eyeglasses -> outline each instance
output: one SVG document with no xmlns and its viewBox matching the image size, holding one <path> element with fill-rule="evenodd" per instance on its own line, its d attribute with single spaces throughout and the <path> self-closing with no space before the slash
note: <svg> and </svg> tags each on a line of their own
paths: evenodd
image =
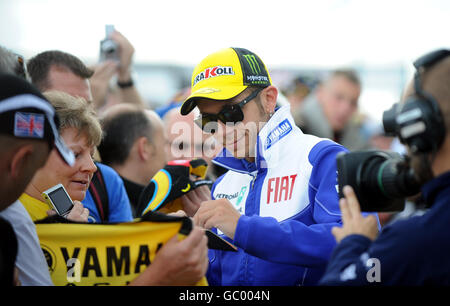
<svg viewBox="0 0 450 306">
<path fill-rule="evenodd" d="M 237 123 L 243 121 L 244 115 L 242 109 L 243 106 L 255 98 L 265 88 L 261 88 L 253 92 L 241 102 L 231 105 L 225 105 L 218 114 L 203 113 L 197 118 L 193 121 L 205 132 L 210 133 L 214 133 L 217 129 L 217 121 L 219 120 L 225 124 L 230 123 Z M 207 129 L 204 128 L 207 127 Z"/>
</svg>

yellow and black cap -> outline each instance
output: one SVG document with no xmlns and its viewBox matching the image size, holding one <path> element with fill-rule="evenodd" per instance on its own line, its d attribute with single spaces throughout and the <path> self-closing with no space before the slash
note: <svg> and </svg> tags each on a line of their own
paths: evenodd
<svg viewBox="0 0 450 306">
<path fill-rule="evenodd" d="M 196 105 L 196 101 L 200 98 L 216 100 L 228 100 L 238 95 L 245 90 L 248 86 L 265 87 L 271 85 L 271 78 L 265 65 L 257 55 L 247 49 L 239 48 L 226 48 L 209 55 L 200 62 L 195 68 L 192 75 L 191 86 L 191 95 L 186 99 L 181 108 L 181 114 L 186 115 L 194 109 Z"/>
</svg>

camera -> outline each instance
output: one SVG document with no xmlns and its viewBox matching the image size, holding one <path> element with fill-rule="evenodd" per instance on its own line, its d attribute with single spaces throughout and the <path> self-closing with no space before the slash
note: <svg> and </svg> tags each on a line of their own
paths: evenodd
<svg viewBox="0 0 450 306">
<path fill-rule="evenodd" d="M 403 211 L 405 203 L 405 198 L 417 194 L 420 190 L 421 185 L 416 178 L 413 170 L 409 165 L 408 158 L 397 153 L 375 150 L 370 151 L 363 151 L 339 154 L 337 158 L 339 197 L 343 197 L 342 191 L 344 186 L 348 185 L 352 186 L 359 201 L 362 211 L 369 212 L 382 212 Z"/>
<path fill-rule="evenodd" d="M 108 60 L 112 60 L 118 62 L 120 61 L 119 52 L 119 47 L 117 43 L 113 40 L 109 38 L 112 33 L 113 31 L 114 33 L 114 26 L 112 25 L 107 25 L 105 26 L 106 38 L 100 42 L 100 62 L 102 62 Z"/>
<path fill-rule="evenodd" d="M 46 202 L 53 207 L 56 212 L 60 215 L 65 217 L 69 214 L 72 209 L 74 205 L 70 197 L 62 184 L 58 184 L 42 192 L 42 196 Z"/>
</svg>

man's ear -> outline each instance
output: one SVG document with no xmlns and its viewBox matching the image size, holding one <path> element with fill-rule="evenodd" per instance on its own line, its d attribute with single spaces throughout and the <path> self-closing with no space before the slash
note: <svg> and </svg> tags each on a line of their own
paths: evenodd
<svg viewBox="0 0 450 306">
<path fill-rule="evenodd" d="M 155 149 L 156 149 L 153 144 L 149 142 L 149 140 L 145 137 L 140 137 L 137 141 L 137 148 L 138 154 L 141 159 L 145 161 L 149 160 L 155 153 Z"/>
<path fill-rule="evenodd" d="M 275 110 L 278 94 L 278 90 L 275 86 L 271 85 L 263 90 L 261 93 L 261 100 L 263 104 L 264 110 L 267 114 L 272 114 Z"/>
<path fill-rule="evenodd" d="M 28 162 L 31 157 L 31 156 L 34 151 L 34 147 L 32 144 L 28 144 L 18 148 L 18 149 L 12 157 L 9 170 L 10 172 L 11 178 L 16 179 L 23 175 L 24 168 L 26 167 Z"/>
</svg>

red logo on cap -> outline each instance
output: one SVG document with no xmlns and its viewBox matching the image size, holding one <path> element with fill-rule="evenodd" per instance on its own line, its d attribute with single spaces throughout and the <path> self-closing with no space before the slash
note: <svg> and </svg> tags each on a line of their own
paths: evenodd
<svg viewBox="0 0 450 306">
<path fill-rule="evenodd" d="M 225 75 L 234 75 L 234 71 L 232 66 L 225 67 L 219 66 L 214 66 L 216 67 L 211 67 L 207 68 L 203 71 L 196 75 L 193 85 L 195 86 L 197 83 L 203 80 L 218 76 Z"/>
</svg>

